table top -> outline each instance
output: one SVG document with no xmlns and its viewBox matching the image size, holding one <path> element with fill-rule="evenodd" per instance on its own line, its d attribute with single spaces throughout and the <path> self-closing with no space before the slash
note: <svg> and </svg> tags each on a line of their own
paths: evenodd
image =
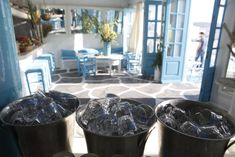
<svg viewBox="0 0 235 157">
<path fill-rule="evenodd" d="M 119 54 L 112 54 L 107 56 L 101 55 L 97 55 L 97 56 L 93 54 L 79 54 L 78 52 L 77 56 L 82 57 L 87 57 L 85 56 L 90 57 L 95 57 L 97 59 L 106 59 L 119 60 L 123 59 L 123 55 Z"/>
</svg>

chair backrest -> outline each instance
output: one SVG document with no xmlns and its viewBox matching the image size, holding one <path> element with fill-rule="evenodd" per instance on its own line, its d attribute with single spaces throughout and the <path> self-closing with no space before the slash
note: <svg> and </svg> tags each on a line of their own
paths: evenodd
<svg viewBox="0 0 235 157">
<path fill-rule="evenodd" d="M 76 52 L 73 50 L 66 50 L 62 49 L 61 52 L 61 58 L 64 59 L 76 59 Z"/>
<path fill-rule="evenodd" d="M 84 57 L 83 60 L 83 64 L 86 66 L 96 66 L 96 58 L 94 57 L 89 58 L 91 57 Z"/>
<path fill-rule="evenodd" d="M 53 52 L 45 52 L 47 53 L 40 54 L 39 57 L 41 56 L 45 57 L 49 57 L 50 59 L 51 64 L 50 62 L 51 66 L 52 71 L 55 71 L 56 66 L 55 63 L 55 57 Z"/>
<path fill-rule="evenodd" d="M 90 58 L 88 57 L 84 57 L 83 62 L 83 67 L 82 65 L 83 69 L 82 67 L 83 74 L 86 78 L 87 75 L 94 74 L 95 76 L 96 72 L 96 58 L 94 57 Z"/>
<path fill-rule="evenodd" d="M 141 59 L 141 58 L 140 54 L 134 53 L 127 53 L 127 60 L 133 60 L 140 61 Z"/>
</svg>

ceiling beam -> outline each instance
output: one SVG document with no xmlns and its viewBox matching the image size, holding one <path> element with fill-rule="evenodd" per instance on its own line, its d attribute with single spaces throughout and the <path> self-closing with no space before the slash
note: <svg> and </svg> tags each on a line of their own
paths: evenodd
<svg viewBox="0 0 235 157">
<path fill-rule="evenodd" d="M 124 8 L 128 7 L 129 3 L 128 0 L 30 0 L 35 4 L 37 4 L 43 6 L 70 6 L 89 7 L 94 7 L 111 8 Z"/>
</svg>

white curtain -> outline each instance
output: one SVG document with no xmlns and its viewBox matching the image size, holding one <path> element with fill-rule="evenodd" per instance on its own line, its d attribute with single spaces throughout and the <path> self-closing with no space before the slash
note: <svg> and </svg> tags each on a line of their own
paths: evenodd
<svg viewBox="0 0 235 157">
<path fill-rule="evenodd" d="M 144 4 L 145 3 L 141 2 L 136 5 L 136 10 L 135 12 L 133 25 L 131 30 L 130 39 L 129 37 L 128 51 L 136 53 L 142 53 L 143 41 L 143 24 Z"/>
</svg>

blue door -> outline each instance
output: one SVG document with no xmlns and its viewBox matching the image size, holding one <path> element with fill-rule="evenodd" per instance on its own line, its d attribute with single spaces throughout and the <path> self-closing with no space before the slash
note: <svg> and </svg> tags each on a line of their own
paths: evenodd
<svg viewBox="0 0 235 157">
<path fill-rule="evenodd" d="M 145 76 L 153 76 L 154 72 L 154 70 L 153 63 L 156 56 L 157 49 L 157 45 L 161 43 L 162 41 L 162 33 L 164 22 L 162 21 L 163 5 L 164 3 L 160 0 L 146 0 L 145 2 L 144 15 L 144 39 L 143 44 L 142 67 L 142 74 Z"/>
<path fill-rule="evenodd" d="M 165 22 L 165 30 L 164 39 L 163 44 L 164 42 L 163 55 L 163 62 L 161 74 L 161 82 L 165 83 L 170 82 L 181 81 L 182 79 L 184 63 L 185 53 L 185 46 L 187 34 L 189 13 L 191 0 L 167 0 L 165 15 L 166 15 L 164 20 Z"/>
<path fill-rule="evenodd" d="M 224 16 L 227 4 L 227 0 L 215 0 L 213 13 L 208 43 L 207 51 L 204 69 L 199 99 L 201 101 L 209 101 L 210 99 L 212 88 L 214 76 L 215 69 L 215 65 L 220 44 L 220 39 L 223 26 Z"/>
</svg>

